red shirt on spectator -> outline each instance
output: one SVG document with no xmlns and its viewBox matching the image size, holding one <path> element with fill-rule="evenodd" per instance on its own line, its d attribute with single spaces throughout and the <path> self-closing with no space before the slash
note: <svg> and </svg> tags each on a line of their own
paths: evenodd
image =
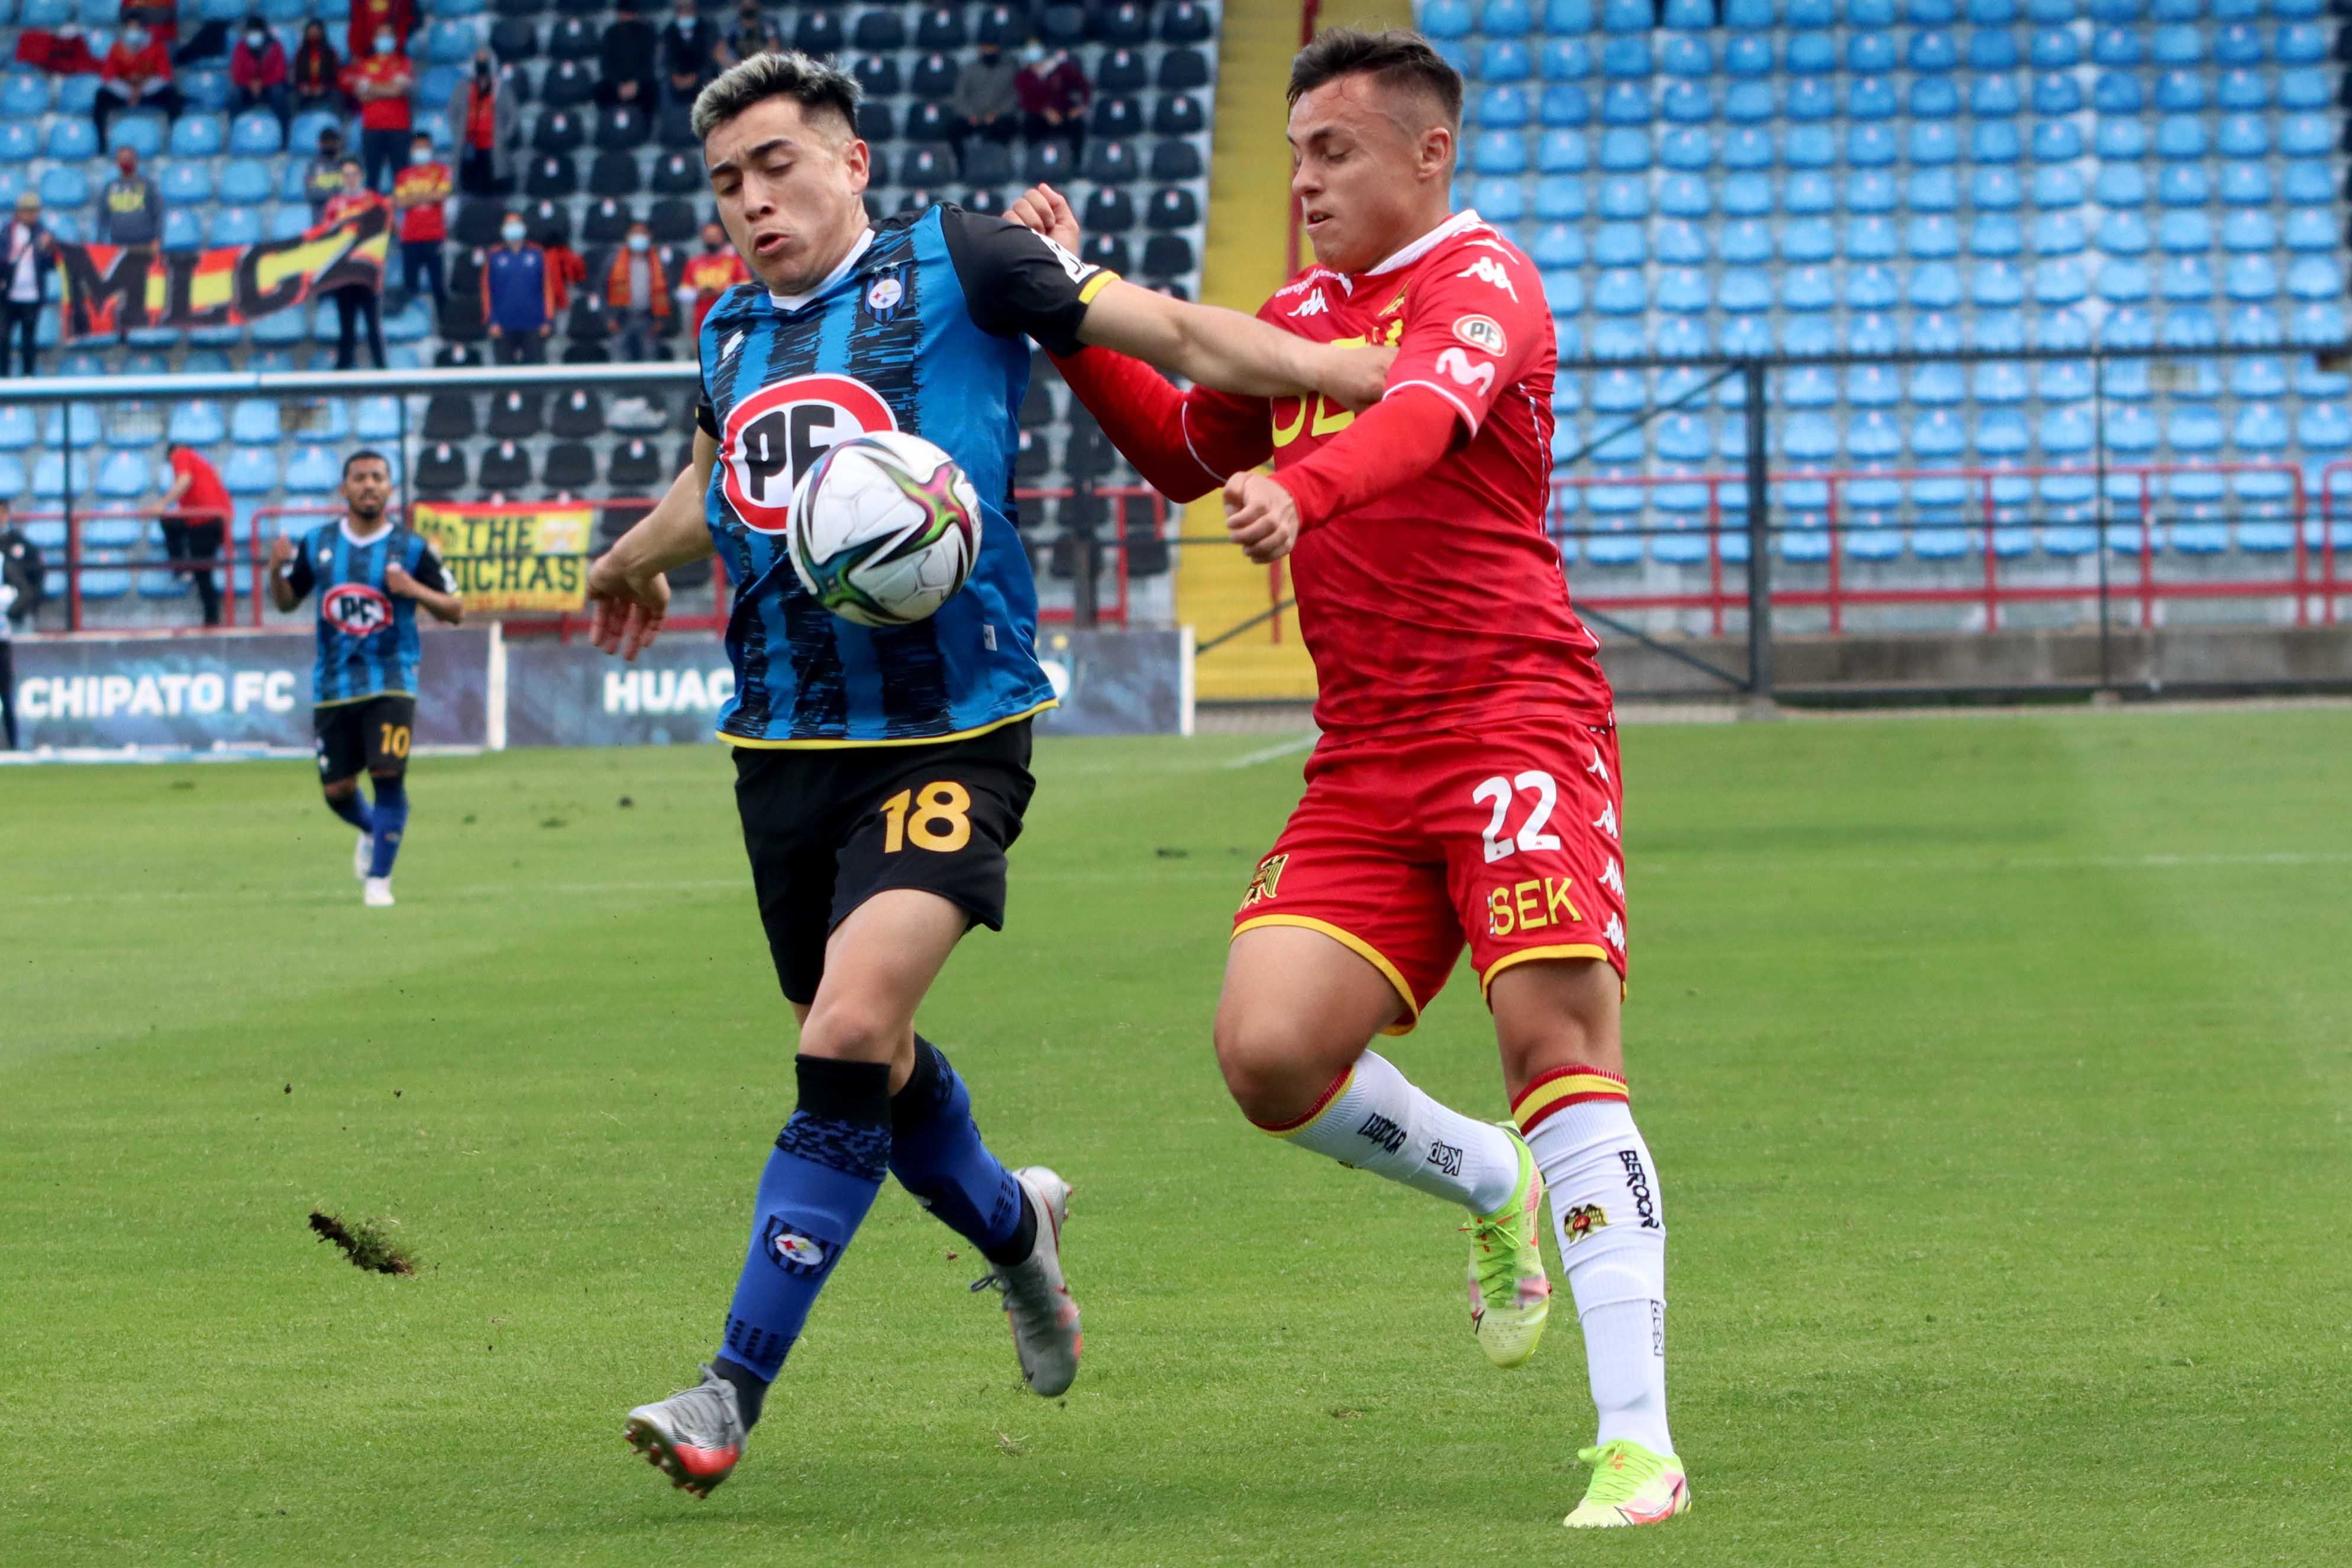
<svg viewBox="0 0 2352 1568">
<path fill-rule="evenodd" d="M 163 42 L 151 36 L 146 47 L 135 52 L 118 40 L 110 50 L 101 68 L 102 78 L 111 81 L 130 81 L 142 88 L 152 82 L 171 80 L 173 73 L 169 54 Z"/>
<path fill-rule="evenodd" d="M 691 319 L 693 330 L 698 338 L 705 318 L 726 290 L 739 284 L 751 281 L 750 272 L 738 252 L 727 245 L 718 251 L 698 254 L 688 259 L 681 267 L 680 285 L 695 291 Z"/>
<path fill-rule="evenodd" d="M 446 200 L 454 190 L 449 167 L 437 162 L 402 166 L 395 178 L 394 203 L 422 197 L 413 204 L 401 207 L 400 239 L 404 242 L 443 241 L 446 236 Z"/>
<path fill-rule="evenodd" d="M 282 84 L 288 80 L 289 71 L 287 57 L 282 46 L 273 38 L 266 41 L 263 48 L 257 53 L 241 39 L 230 55 L 230 74 L 232 82 L 236 87 L 254 89 Z"/>
<path fill-rule="evenodd" d="M 176 506 L 197 521 L 226 521 L 231 509 L 230 497 L 216 470 L 204 456 L 188 447 L 174 447 L 170 453 L 169 463 L 175 475 L 189 481 Z"/>
<path fill-rule="evenodd" d="M 347 42 L 351 57 L 362 60 L 373 53 L 374 37 L 379 28 L 387 27 L 394 35 L 396 53 L 404 48 L 416 19 L 413 0 L 352 0 Z"/>
<path fill-rule="evenodd" d="M 411 109 L 408 93 L 414 83 L 414 70 L 405 56 L 396 53 L 386 55 L 372 55 L 345 68 L 341 83 L 346 91 L 361 100 L 361 121 L 363 131 L 407 131 L 412 128 Z M 362 86 L 394 89 L 390 96 L 363 97 Z"/>
<path fill-rule="evenodd" d="M 352 214 L 365 211 L 372 207 L 388 208 L 390 204 L 386 197 L 373 191 L 363 191 L 357 193 L 347 192 L 331 198 L 326 203 L 322 214 L 322 223 L 331 225 Z"/>
<path fill-rule="evenodd" d="M 572 288 L 583 285 L 588 277 L 585 259 L 567 245 L 558 243 L 544 247 L 551 310 L 561 310 L 569 305 Z"/>
</svg>

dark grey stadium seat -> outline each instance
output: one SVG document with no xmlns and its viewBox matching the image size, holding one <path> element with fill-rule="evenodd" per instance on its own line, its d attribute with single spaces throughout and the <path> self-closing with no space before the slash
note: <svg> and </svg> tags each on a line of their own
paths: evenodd
<svg viewBox="0 0 2352 1568">
<path fill-rule="evenodd" d="M 451 236 L 457 244 L 479 248 L 499 243 L 504 211 L 496 200 L 468 197 L 460 200 L 451 228 Z"/>
<path fill-rule="evenodd" d="M 944 100 L 953 93 L 960 72 L 955 58 L 943 53 L 936 52 L 919 57 L 908 78 L 908 89 L 918 99 Z"/>
<path fill-rule="evenodd" d="M 667 152 L 656 159 L 648 188 L 651 193 L 660 195 L 690 194 L 699 192 L 708 181 L 700 161 L 681 152 Z"/>
<path fill-rule="evenodd" d="M 1211 73 L 1206 55 L 1198 48 L 1180 47 L 1168 48 L 1161 56 L 1155 85 L 1161 91 L 1192 91 L 1208 86 Z"/>
<path fill-rule="evenodd" d="M 626 103 L 604 109 L 598 115 L 593 138 L 595 146 L 606 150 L 634 149 L 644 145 L 651 139 L 652 124 L 641 110 Z"/>
<path fill-rule="evenodd" d="M 1195 267 L 1195 259 L 1191 242 L 1181 235 L 1171 234 L 1153 235 L 1147 242 L 1144 251 L 1142 271 L 1145 276 L 1155 278 L 1171 279 L 1190 273 Z"/>
<path fill-rule="evenodd" d="M 525 209 L 528 237 L 533 242 L 542 246 L 571 245 L 573 233 L 570 205 L 549 198 L 531 204 Z"/>
<path fill-rule="evenodd" d="M 1130 143 L 1123 141 L 1097 139 L 1087 143 L 1084 162 L 1084 177 L 1098 183 L 1118 183 L 1134 180 L 1139 172 L 1139 163 Z"/>
<path fill-rule="evenodd" d="M 1170 183 L 1199 179 L 1203 172 L 1202 162 L 1197 146 L 1186 140 L 1162 139 L 1155 143 L 1150 164 L 1150 176 L 1153 181 Z"/>
<path fill-rule="evenodd" d="M 1189 189 L 1172 186 L 1155 192 L 1146 208 L 1145 222 L 1151 230 L 1163 232 L 1188 228 L 1201 221 L 1197 200 Z"/>
<path fill-rule="evenodd" d="M 1013 179 L 1014 168 L 1010 149 L 1003 144 L 976 137 L 966 143 L 962 174 L 967 181 L 982 185 L 1003 185 Z"/>
<path fill-rule="evenodd" d="M 558 61 L 583 61 L 596 59 L 601 50 L 601 33 L 599 28 L 580 16 L 568 16 L 558 22 L 550 31 L 546 49 L 550 57 Z"/>
<path fill-rule="evenodd" d="M 845 39 L 843 24 L 837 12 L 819 10 L 803 14 L 796 25 L 793 38 L 793 47 L 799 51 L 819 57 L 839 53 L 844 47 Z"/>
<path fill-rule="evenodd" d="M 641 178 L 637 160 L 632 152 L 621 149 L 597 152 L 589 172 L 586 189 L 592 196 L 625 197 L 638 193 Z"/>
<path fill-rule="evenodd" d="M 441 443 L 425 447 L 421 453 L 412 481 L 416 493 L 430 497 L 446 497 L 457 495 L 469 487 L 469 478 L 463 449 L 446 443 Z"/>
<path fill-rule="evenodd" d="M 966 7 L 961 5 L 932 6 L 924 10 L 919 17 L 915 37 L 916 47 L 922 49 L 945 51 L 961 48 L 970 41 L 965 15 Z"/>
<path fill-rule="evenodd" d="M 1029 35 L 1029 24 L 1024 7 L 994 3 L 980 10 L 974 31 L 974 42 L 982 44 L 992 43 L 1007 48 L 1018 48 Z"/>
<path fill-rule="evenodd" d="M 1136 227 L 1137 214 L 1133 200 L 1123 185 L 1097 185 L 1086 201 L 1082 209 L 1081 226 L 1086 233 L 1125 233 Z"/>
<path fill-rule="evenodd" d="M 852 32 L 852 47 L 863 52 L 873 53 L 898 50 L 907 47 L 908 37 L 904 20 L 896 9 L 871 9 L 861 14 Z"/>
<path fill-rule="evenodd" d="M 589 246 L 610 246 L 622 242 L 636 215 L 635 204 L 616 199 L 607 198 L 593 203 L 587 210 L 581 229 L 582 239 Z"/>
<path fill-rule="evenodd" d="M 646 491 L 661 483 L 664 479 L 659 456 L 651 444 L 641 437 L 615 444 L 612 452 L 607 471 L 608 483 L 615 492 Z"/>
<path fill-rule="evenodd" d="M 686 199 L 672 197 L 654 202 L 646 216 L 654 241 L 660 245 L 680 245 L 694 239 L 701 226 L 693 204 Z"/>
<path fill-rule="evenodd" d="M 593 100 L 596 84 L 594 71 L 578 60 L 565 59 L 550 66 L 541 81 L 540 100 L 550 109 L 576 109 Z"/>
<path fill-rule="evenodd" d="M 564 440 L 582 440 L 604 434 L 605 426 L 601 402 L 595 391 L 585 388 L 576 388 L 559 396 L 549 415 L 548 429 L 552 435 Z"/>
<path fill-rule="evenodd" d="M 1150 33 L 1149 9 L 1138 0 L 1118 0 L 1118 4 L 1095 9 L 1092 19 L 1092 30 L 1095 37 L 1105 42 L 1116 45 L 1132 45 L 1146 42 Z"/>
<path fill-rule="evenodd" d="M 533 152 L 544 155 L 572 152 L 583 146 L 587 139 L 587 129 L 581 116 L 566 110 L 547 110 L 538 115 L 530 134 L 530 144 Z"/>
<path fill-rule="evenodd" d="M 494 439 L 518 441 L 540 435 L 545 432 L 543 399 L 541 393 L 517 389 L 496 394 L 492 398 L 486 427 L 487 434 Z"/>
<path fill-rule="evenodd" d="M 428 442 L 450 442 L 469 439 L 478 433 L 477 413 L 472 397 L 465 393 L 441 392 L 433 395 L 429 401 L 420 428 L 423 438 Z"/>
<path fill-rule="evenodd" d="M 558 154 L 536 158 L 530 162 L 524 184 L 525 193 L 535 198 L 556 198 L 572 196 L 579 193 L 579 177 L 576 166 L 569 154 Z"/>
<path fill-rule="evenodd" d="M 502 442 L 483 451 L 478 473 L 478 483 L 480 489 L 511 495 L 532 489 L 534 479 L 529 449 L 511 442 Z"/>
<path fill-rule="evenodd" d="M 1214 19 L 1206 8 L 1192 0 L 1176 0 L 1175 4 L 1167 6 L 1161 11 L 1159 36 L 1163 44 L 1204 44 L 1213 37 Z"/>
<path fill-rule="evenodd" d="M 1084 239 L 1080 253 L 1083 259 L 1123 275 L 1132 270 L 1129 247 L 1124 238 L 1104 235 L 1089 235 Z"/>
<path fill-rule="evenodd" d="M 494 54 L 499 60 L 509 61 L 523 60 L 537 57 L 541 52 L 537 26 L 534 21 L 518 16 L 503 17 L 492 26 L 488 42 Z"/>
<path fill-rule="evenodd" d="M 542 471 L 542 483 L 551 489 L 575 494 L 594 487 L 598 482 L 594 455 L 587 444 L 580 440 L 555 443 L 548 450 Z"/>
<path fill-rule="evenodd" d="M 1160 136 L 1186 136 L 1201 134 L 1206 128 L 1205 116 L 1198 99 L 1191 94 L 1161 94 L 1151 116 L 1150 129 L 1153 134 Z"/>
<path fill-rule="evenodd" d="M 1097 92 L 1106 94 L 1135 92 L 1149 85 L 1144 57 L 1133 47 L 1118 47 L 1104 51 L 1092 78 Z"/>
</svg>

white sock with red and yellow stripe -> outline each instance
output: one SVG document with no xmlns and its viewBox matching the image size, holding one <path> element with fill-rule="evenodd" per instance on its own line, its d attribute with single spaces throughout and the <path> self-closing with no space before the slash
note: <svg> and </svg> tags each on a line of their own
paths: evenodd
<svg viewBox="0 0 2352 1568">
<path fill-rule="evenodd" d="M 1503 1129 L 1454 1112 L 1412 1085 L 1391 1061 L 1369 1051 L 1330 1085 L 1307 1114 L 1292 1124 L 1261 1128 L 1297 1145 L 1486 1215 L 1509 1202 L 1518 1180 L 1518 1155 Z"/>
<path fill-rule="evenodd" d="M 1560 1256 L 1585 1339 L 1590 1385 L 1599 1415 L 1599 1443 L 1627 1437 L 1661 1455 L 1674 1454 L 1666 1416 L 1664 1341 L 1664 1227 L 1654 1165 L 1631 1114 L 1626 1084 L 1621 1077 L 1579 1065 L 1544 1072 L 1514 1103 L 1514 1115 L 1547 1182 Z"/>
</svg>

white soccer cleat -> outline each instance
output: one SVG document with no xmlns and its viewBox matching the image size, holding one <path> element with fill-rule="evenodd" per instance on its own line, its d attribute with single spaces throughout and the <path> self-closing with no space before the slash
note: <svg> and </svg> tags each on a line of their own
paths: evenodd
<svg viewBox="0 0 2352 1568">
<path fill-rule="evenodd" d="M 363 904 L 368 907 L 392 907 L 395 903 L 390 878 L 368 876 L 363 881 Z"/>
<path fill-rule="evenodd" d="M 1058 1236 L 1066 1216 L 1071 1187 L 1050 1168 L 1028 1166 L 1012 1173 L 1038 1216 L 1035 1240 L 1031 1257 L 1017 1264 L 995 1267 L 972 1287 L 974 1291 L 1001 1291 L 1024 1378 L 1036 1393 L 1050 1397 L 1064 1393 L 1076 1377 L 1083 1343 L 1079 1312 L 1070 1296 L 1060 1265 Z"/>
<path fill-rule="evenodd" d="M 355 879 L 364 881 L 368 879 L 372 869 L 373 858 L 373 834 L 363 831 L 358 834 L 353 861 L 353 873 Z"/>
</svg>

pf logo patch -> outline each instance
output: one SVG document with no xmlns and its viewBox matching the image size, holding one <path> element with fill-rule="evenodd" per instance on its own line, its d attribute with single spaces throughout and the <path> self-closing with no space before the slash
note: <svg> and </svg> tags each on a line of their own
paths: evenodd
<svg viewBox="0 0 2352 1568">
<path fill-rule="evenodd" d="M 327 622 L 343 634 L 356 638 L 366 638 L 394 624 L 393 604 L 384 593 L 364 583 L 348 582 L 334 585 L 321 598 L 321 613 Z"/>
<path fill-rule="evenodd" d="M 781 535 L 787 531 L 791 500 L 796 482 L 835 444 L 858 435 L 898 429 L 893 411 L 876 391 L 855 378 L 824 373 L 790 378 L 765 387 L 737 402 L 728 414 L 721 434 L 719 461 L 725 499 L 739 519 L 754 531 Z"/>
<path fill-rule="evenodd" d="M 771 1217 L 763 1227 L 761 1251 L 785 1273 L 797 1277 L 814 1277 L 824 1272 L 838 1249 L 833 1244 L 813 1238 L 785 1223 L 781 1218 Z"/>
<path fill-rule="evenodd" d="M 1453 326 L 1454 334 L 1465 345 L 1498 358 L 1503 357 L 1507 350 L 1507 339 L 1501 325 L 1492 318 L 1485 315 L 1473 314 L 1457 318 Z"/>
</svg>

